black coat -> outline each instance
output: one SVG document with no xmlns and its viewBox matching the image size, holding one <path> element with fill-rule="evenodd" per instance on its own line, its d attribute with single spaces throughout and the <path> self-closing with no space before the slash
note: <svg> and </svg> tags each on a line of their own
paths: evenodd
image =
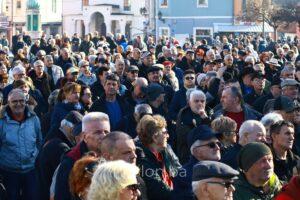
<svg viewBox="0 0 300 200">
<path fill-rule="evenodd" d="M 103 87 L 100 81 L 101 80 L 97 80 L 96 82 L 91 85 L 91 89 L 92 97 L 93 102 L 100 98 L 104 93 L 105 92 Z"/>
<path fill-rule="evenodd" d="M 43 200 L 49 200 L 49 191 L 52 180 L 52 177 L 55 171 L 61 160 L 62 155 L 68 151 L 74 146 L 57 127 L 56 129 L 54 129 L 50 132 L 51 138 L 52 139 L 47 139 L 36 160 L 36 167 L 40 192 L 40 199 Z"/>
</svg>

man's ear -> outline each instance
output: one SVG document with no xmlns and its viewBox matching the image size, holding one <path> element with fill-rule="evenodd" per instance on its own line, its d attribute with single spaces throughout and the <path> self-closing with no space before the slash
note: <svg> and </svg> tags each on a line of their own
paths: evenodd
<svg viewBox="0 0 300 200">
<path fill-rule="evenodd" d="M 209 199 L 209 193 L 208 184 L 207 183 L 203 183 L 203 185 L 202 183 L 199 189 L 200 190 L 202 195 L 203 195 L 203 199 Z"/>
</svg>

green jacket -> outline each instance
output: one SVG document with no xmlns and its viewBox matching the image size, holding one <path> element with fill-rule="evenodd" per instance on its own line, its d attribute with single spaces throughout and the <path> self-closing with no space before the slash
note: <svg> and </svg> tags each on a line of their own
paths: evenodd
<svg viewBox="0 0 300 200">
<path fill-rule="evenodd" d="M 233 195 L 233 199 L 236 200 L 269 200 L 273 199 L 276 194 L 280 191 L 281 187 L 280 181 L 279 181 L 278 177 L 274 174 L 273 174 L 268 183 L 270 187 L 270 191 L 267 193 L 264 192 L 262 187 L 253 187 L 255 186 L 249 184 L 244 175 L 244 174 L 241 173 L 238 180 L 236 182 L 234 186 L 235 186 L 235 191 Z"/>
<path fill-rule="evenodd" d="M 160 163 L 156 159 L 153 153 L 146 147 L 140 144 L 138 144 L 143 151 L 143 156 L 138 156 L 137 164 L 141 170 L 140 174 L 146 184 L 147 190 L 147 195 L 149 200 L 167 200 L 171 199 L 172 189 L 167 185 L 163 182 L 162 175 L 162 167 Z M 181 166 L 179 162 L 177 157 L 169 145 L 165 150 L 160 153 L 162 153 L 163 161 L 167 171 L 171 178 L 173 178 L 178 174 L 178 170 Z"/>
</svg>

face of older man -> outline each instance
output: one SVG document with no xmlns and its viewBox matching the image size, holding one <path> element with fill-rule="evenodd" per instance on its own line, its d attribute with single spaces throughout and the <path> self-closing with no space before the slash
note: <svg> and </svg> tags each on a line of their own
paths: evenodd
<svg viewBox="0 0 300 200">
<path fill-rule="evenodd" d="M 235 190 L 234 186 L 233 185 L 233 181 L 219 178 L 210 178 L 204 183 L 202 183 L 196 191 L 195 193 L 198 199 L 217 200 L 232 200 L 233 198 L 233 193 Z"/>
<path fill-rule="evenodd" d="M 299 94 L 299 90 L 298 86 L 287 86 L 283 88 L 282 91 L 282 95 L 289 97 L 292 99 L 297 99 Z"/>
<path fill-rule="evenodd" d="M 269 179 L 270 179 L 274 172 L 273 158 L 274 157 L 270 154 L 261 158 L 252 165 L 245 174 L 247 179 L 250 184 L 256 186 L 256 187 L 260 187 L 266 184 Z"/>
<path fill-rule="evenodd" d="M 212 139 L 205 141 L 201 141 L 199 145 L 196 145 L 193 149 L 193 155 L 198 161 L 202 160 L 219 161 L 221 159 L 220 148 L 220 143 L 216 138 L 212 138 Z"/>
<path fill-rule="evenodd" d="M 25 95 L 20 93 L 15 93 L 10 96 L 9 95 L 8 101 L 8 105 L 11 110 L 13 114 L 18 115 L 23 114 L 25 109 L 25 103 L 26 103 L 25 99 Z"/>
<path fill-rule="evenodd" d="M 101 142 L 105 135 L 109 134 L 110 130 L 110 125 L 109 121 L 100 121 L 96 120 L 98 121 L 90 121 L 90 122 L 86 124 L 86 129 L 84 132 L 84 140 L 87 145 L 89 150 L 92 151 L 98 152 L 98 149 Z"/>
<path fill-rule="evenodd" d="M 161 81 L 163 74 L 164 73 L 160 70 L 156 70 L 158 71 L 149 72 L 148 74 L 148 78 L 149 82 L 155 83 L 159 83 Z"/>
<path fill-rule="evenodd" d="M 204 97 L 200 95 L 194 95 L 190 97 L 189 105 L 192 111 L 193 112 L 197 114 L 201 114 L 201 112 L 205 112 L 205 109 L 206 101 Z"/>
<path fill-rule="evenodd" d="M 252 132 L 251 133 L 247 133 L 247 142 L 245 143 L 258 142 L 266 142 L 266 134 L 265 130 L 262 127 L 256 126 L 252 128 Z"/>
</svg>

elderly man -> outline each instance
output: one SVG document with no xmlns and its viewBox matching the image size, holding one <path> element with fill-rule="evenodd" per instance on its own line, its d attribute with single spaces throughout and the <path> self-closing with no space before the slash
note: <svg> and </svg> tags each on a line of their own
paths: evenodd
<svg viewBox="0 0 300 200">
<path fill-rule="evenodd" d="M 63 77 L 64 77 L 64 74 L 62 68 L 58 66 L 53 64 L 53 57 L 50 55 L 46 55 L 45 58 L 45 66 L 46 66 L 44 70 L 45 70 L 45 72 L 49 75 L 50 79 L 51 80 L 52 80 L 54 85 L 56 85 L 58 80 Z"/>
<path fill-rule="evenodd" d="M 297 156 L 291 151 L 292 149 L 295 137 L 294 125 L 290 122 L 282 120 L 270 126 L 270 132 L 272 139 L 272 146 L 271 148 L 273 153 L 274 161 L 274 171 L 278 177 L 280 181 L 288 183 L 287 182 L 292 178 L 293 174 L 293 171 L 296 166 L 299 167 L 298 164 L 299 157 Z"/>
<path fill-rule="evenodd" d="M 37 200 L 37 190 L 38 188 L 36 180 L 35 161 L 41 146 L 42 138 L 40 123 L 39 119 L 36 114 L 29 109 L 26 105 L 25 95 L 21 89 L 13 89 L 8 96 L 8 105 L 2 108 L 0 119 L 0 142 L 1 146 L 0 151 L 0 174 L 4 179 L 4 184 L 6 188 L 8 199 L 28 199 Z"/>
<path fill-rule="evenodd" d="M 236 68 L 235 67 L 233 64 L 233 58 L 231 54 L 229 54 L 225 56 L 224 59 L 225 68 L 226 68 L 224 72 L 225 73 L 227 73 L 231 75 L 232 77 L 233 78 L 238 79 L 239 77 L 239 70 Z"/>
<path fill-rule="evenodd" d="M 71 111 L 62 121 L 59 128 L 55 128 L 51 129 L 46 138 L 43 146 L 36 160 L 36 164 L 38 173 L 38 181 L 40 188 L 40 199 L 49 199 L 49 190 L 53 175 L 55 170 L 59 164 L 61 160 L 61 156 L 68 151 L 74 146 L 81 141 L 81 127 L 80 125 L 79 131 L 75 131 L 75 125 L 80 123 L 81 126 L 82 117 L 80 113 L 76 111 Z"/>
<path fill-rule="evenodd" d="M 292 79 L 286 79 L 282 81 L 281 84 L 282 91 L 282 95 L 286 96 L 294 100 L 297 100 L 299 97 L 299 87 L 300 85 L 296 80 Z"/>
<path fill-rule="evenodd" d="M 55 64 L 61 67 L 64 73 L 65 75 L 67 71 L 70 66 L 76 66 L 76 62 L 74 58 L 70 56 L 70 50 L 66 48 L 64 48 L 60 50 L 61 53 L 56 63 Z M 68 64 L 70 65 L 67 65 Z"/>
<path fill-rule="evenodd" d="M 193 191 L 198 200 L 233 200 L 233 193 L 235 189 L 233 185 L 234 181 L 240 173 L 225 164 L 214 161 L 201 161 L 193 167 L 193 174 L 192 183 Z"/>
<path fill-rule="evenodd" d="M 262 143 L 258 142 L 254 142 L 248 144 L 242 148 L 239 154 L 238 158 L 239 166 L 241 170 L 238 182 L 237 180 L 234 185 L 236 189 L 234 193 L 233 200 L 239 200 L 260 199 L 269 200 L 273 199 L 275 195 L 280 191 L 281 185 L 278 178 L 274 173 L 274 168 L 272 152 L 268 146 Z"/>
<path fill-rule="evenodd" d="M 210 123 L 210 119 L 208 115 L 205 110 L 206 108 L 206 97 L 204 93 L 200 90 L 192 89 L 188 91 L 187 96 L 188 106 L 185 107 L 179 112 L 177 121 L 176 126 L 176 130 L 177 142 L 176 140 L 177 147 L 177 151 L 178 157 L 181 163 L 184 164 L 189 160 L 190 151 L 187 144 L 187 137 L 189 132 L 194 128 L 200 125 L 204 124 L 209 125 Z"/>
<path fill-rule="evenodd" d="M 265 128 L 261 122 L 254 120 L 248 120 L 244 122 L 240 128 L 239 133 L 239 142 L 229 149 L 228 150 L 223 156 L 222 154 L 222 160 L 220 161 L 230 166 L 235 169 L 238 169 L 238 165 L 237 160 L 238 154 L 240 151 L 242 147 L 251 142 L 266 142 L 266 132 Z"/>
<path fill-rule="evenodd" d="M 41 91 L 45 101 L 49 99 L 48 98 L 52 90 L 54 90 L 55 86 L 54 87 L 53 81 L 50 80 L 50 78 L 47 73 L 44 72 L 44 65 L 43 61 L 39 60 L 38 60 L 34 62 L 34 70 L 31 70 L 28 74 L 28 75 L 31 79 L 35 88 Z"/>
<path fill-rule="evenodd" d="M 128 67 L 126 72 L 125 73 L 126 75 L 123 80 L 122 83 L 127 89 L 127 93 L 128 91 L 127 95 L 128 93 L 132 92 L 134 85 L 134 84 L 138 77 L 139 70 L 137 66 L 133 65 L 132 65 Z"/>
<path fill-rule="evenodd" d="M 237 125 L 238 125 L 237 130 L 238 130 L 243 122 L 247 120 L 259 120 L 262 116 L 261 114 L 254 110 L 243 104 L 243 98 L 241 93 L 239 89 L 233 86 L 234 87 L 228 87 L 223 90 L 221 99 L 222 109 L 219 110 L 214 113 L 213 118 L 216 118 L 222 115 L 226 116 L 236 121 Z"/>
<path fill-rule="evenodd" d="M 141 61 L 142 61 L 141 65 L 137 66 L 139 67 L 139 77 L 142 77 L 147 78 L 147 72 L 149 68 L 153 65 L 153 60 L 151 56 L 152 56 L 150 52 L 146 51 L 147 52 L 143 52 L 141 57 Z"/>
<path fill-rule="evenodd" d="M 117 131 L 113 132 L 112 132 L 103 138 L 103 139 L 100 146 L 101 155 L 106 161 L 122 160 L 132 164 L 136 164 L 136 157 L 137 159 L 136 151 L 136 147 L 134 141 L 130 136 L 123 132 Z M 146 186 L 142 178 L 138 175 L 137 178 L 139 185 L 139 189 L 141 192 L 141 197 L 137 199 L 139 200 L 145 200 L 147 199 L 147 195 Z"/>
<path fill-rule="evenodd" d="M 84 135 L 83 137 L 83 141 L 78 144 L 70 151 L 63 157 L 58 170 L 56 178 L 55 190 L 55 194 L 54 199 L 56 200 L 67 199 L 71 199 L 71 193 L 70 195 L 68 180 L 69 174 L 75 162 L 82 157 L 86 152 L 93 151 L 99 154 L 99 147 L 103 138 L 110 132 L 110 127 L 109 118 L 107 114 L 99 112 L 91 112 L 84 116 L 82 120 L 82 131 Z"/>
<path fill-rule="evenodd" d="M 207 125 L 201 125 L 191 131 L 188 136 L 188 145 L 190 149 L 191 156 L 189 162 L 182 167 L 179 172 L 177 178 L 176 176 L 173 182 L 174 184 L 174 197 L 181 200 L 188 200 L 193 199 L 192 184 L 192 175 L 193 167 L 200 161 L 208 160 L 213 161 L 218 161 L 221 159 L 220 148 L 221 143 L 218 141 L 217 136 Z M 184 172 L 186 175 L 182 177 L 180 174 Z"/>
<path fill-rule="evenodd" d="M 145 91 L 148 86 L 148 80 L 142 77 L 138 77 L 132 84 L 132 91 L 128 92 L 126 97 L 125 98 L 128 103 L 133 107 L 141 103 L 144 103 L 146 100 L 146 91 Z"/>
</svg>

